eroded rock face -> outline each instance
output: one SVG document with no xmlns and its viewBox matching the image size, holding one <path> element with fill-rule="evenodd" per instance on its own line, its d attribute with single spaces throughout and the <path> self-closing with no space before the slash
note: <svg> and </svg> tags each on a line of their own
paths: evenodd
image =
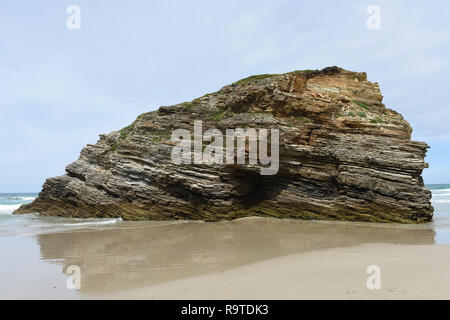
<svg viewBox="0 0 450 320">
<path fill-rule="evenodd" d="M 32 204 L 22 206 L 16 213 L 38 212 L 44 215 L 83 217 L 119 217 L 130 220 L 153 219 L 198 219 L 211 221 L 256 215 L 286 218 L 416 223 L 431 221 L 433 210 L 430 202 L 431 194 L 424 186 L 421 174 L 426 165 L 424 159 L 428 146 L 424 143 L 410 140 L 412 129 L 400 114 L 384 106 L 378 84 L 367 81 L 366 74 L 347 71 L 336 67 L 331 67 L 318 71 L 297 71 L 285 74 L 254 76 L 229 85 L 216 92 L 194 100 L 140 115 L 129 127 L 100 137 L 98 143 L 83 148 L 80 158 L 66 167 L 67 175 L 47 179 L 39 196 Z M 280 134 L 280 160 L 278 174 L 262 176 L 254 165 L 185 164 L 176 166 L 171 160 L 172 143 L 170 134 L 176 129 L 187 129 L 193 132 L 194 120 L 203 120 L 203 130 L 216 127 L 224 133 L 226 128 L 276 128 Z"/>
</svg>

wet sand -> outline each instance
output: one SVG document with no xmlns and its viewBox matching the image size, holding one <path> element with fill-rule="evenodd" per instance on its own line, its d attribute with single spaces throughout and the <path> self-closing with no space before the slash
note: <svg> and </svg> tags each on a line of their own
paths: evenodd
<svg viewBox="0 0 450 320">
<path fill-rule="evenodd" d="M 412 246 L 385 244 L 367 244 L 362 246 L 330 249 L 271 259 L 240 267 L 191 278 L 182 279 L 144 288 L 125 291 L 119 293 L 96 296 L 109 299 L 276 299 L 297 300 L 302 299 L 450 299 L 450 246 Z M 367 267 L 375 264 L 380 268 L 380 288 L 369 290 L 366 283 L 370 274 L 366 273 Z"/>
<path fill-rule="evenodd" d="M 419 290 L 429 297 L 450 298 L 444 289 L 449 290 L 449 247 L 435 244 L 435 230 L 429 225 L 407 225 L 265 219 L 261 218 L 248 218 L 233 221 L 213 223 L 195 222 L 172 223 L 150 222 L 122 222 L 116 225 L 88 228 L 28 236 L 6 237 L 0 239 L 0 250 L 9 254 L 0 261 L 0 298 L 74 299 L 109 298 L 179 299 L 214 298 L 278 299 L 329 298 L 413 298 Z M 366 288 L 366 267 L 371 264 L 379 264 L 386 282 L 383 289 L 374 293 Z M 72 264 L 81 268 L 81 290 L 70 290 L 66 288 L 67 268 Z M 420 281 L 414 285 L 414 273 Z M 435 282 L 437 276 L 441 276 L 441 281 Z"/>
</svg>

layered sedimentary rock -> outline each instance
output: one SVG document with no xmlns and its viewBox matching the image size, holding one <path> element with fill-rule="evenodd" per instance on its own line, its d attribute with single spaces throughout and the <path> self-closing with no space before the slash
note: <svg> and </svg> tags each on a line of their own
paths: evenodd
<svg viewBox="0 0 450 320">
<path fill-rule="evenodd" d="M 333 66 L 319 71 L 295 71 L 287 74 L 253 76 L 224 87 L 219 91 L 194 100 L 140 115 L 129 127 L 101 136 L 98 142 L 83 149 L 79 159 L 66 167 L 66 175 L 48 179 L 37 199 L 33 203 L 20 207 L 15 213 L 39 212 L 44 215 L 83 217 L 119 217 L 129 220 L 195 219 L 212 221 L 257 215 L 284 218 L 346 220 L 361 221 L 417 223 L 430 221 L 432 217 L 431 194 L 424 186 L 421 173 L 427 166 L 424 160 L 428 144 L 411 140 L 411 128 L 401 115 L 385 106 L 377 83 L 369 82 L 365 73 L 351 72 Z M 279 129 L 279 169 L 275 175 L 260 175 L 260 165 L 219 163 L 209 164 L 174 164 L 171 158 L 172 151 L 176 144 L 170 138 L 175 129 L 186 129 L 194 133 L 194 120 L 202 120 L 203 129 L 216 128 L 225 134 L 227 128 Z"/>
</svg>

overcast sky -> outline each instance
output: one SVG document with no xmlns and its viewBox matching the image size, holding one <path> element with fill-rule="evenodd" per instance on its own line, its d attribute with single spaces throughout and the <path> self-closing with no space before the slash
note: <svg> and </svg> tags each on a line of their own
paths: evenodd
<svg viewBox="0 0 450 320">
<path fill-rule="evenodd" d="M 284 1 L 230 1 L 132 1 L 73 0 L 69 1 L 15 1 L 0 2 L 0 109 L 1 121 L 0 192 L 31 192 L 40 190 L 45 178 L 64 174 L 65 165 L 77 159 L 82 146 L 97 141 L 98 135 L 122 128 L 132 122 L 140 113 L 195 98 L 246 76 L 265 73 L 281 73 L 299 69 L 320 69 L 327 66 L 336 65 L 349 70 L 367 72 L 370 81 L 379 82 L 386 105 L 403 114 L 414 128 L 413 139 L 427 142 L 431 147 L 427 157 L 430 167 L 424 171 L 425 183 L 450 183 L 450 2 L 446 1 Z M 69 30 L 66 25 L 68 6 L 73 4 L 81 7 L 81 30 Z M 378 5 L 381 10 L 381 30 L 367 29 L 367 6 Z"/>
</svg>

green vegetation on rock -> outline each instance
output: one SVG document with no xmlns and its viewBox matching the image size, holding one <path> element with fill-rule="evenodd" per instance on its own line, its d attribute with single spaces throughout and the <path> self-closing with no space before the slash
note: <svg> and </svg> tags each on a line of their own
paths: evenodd
<svg viewBox="0 0 450 320">
<path fill-rule="evenodd" d="M 187 111 L 192 111 L 193 108 L 196 104 L 196 102 L 192 101 L 190 102 L 185 102 L 181 103 L 181 106 Z"/>
<path fill-rule="evenodd" d="M 132 132 L 134 128 L 134 123 L 120 130 L 120 134 L 118 140 L 124 140 L 130 132 Z"/>
<path fill-rule="evenodd" d="M 372 123 L 384 123 L 384 121 L 379 117 L 377 117 L 372 119 L 369 121 Z"/>
<path fill-rule="evenodd" d="M 226 110 L 221 110 L 217 112 L 215 112 L 211 117 L 210 115 L 209 120 L 215 121 L 217 122 L 222 120 L 223 119 L 231 117 L 235 115 L 232 111 Z"/>
<path fill-rule="evenodd" d="M 250 82 L 253 81 L 267 78 L 275 76 L 277 76 L 277 74 L 263 74 L 259 75 L 256 75 L 250 76 L 246 78 L 239 80 L 234 83 L 239 84 Z"/>
<path fill-rule="evenodd" d="M 351 101 L 354 103 L 368 111 L 369 109 L 369 107 L 364 102 L 356 101 Z"/>
<path fill-rule="evenodd" d="M 114 151 L 117 150 L 117 142 L 116 141 L 114 142 L 110 145 L 110 151 Z"/>
<path fill-rule="evenodd" d="M 240 84 L 249 82 L 257 80 L 264 79 L 276 76 L 279 76 L 283 74 L 261 74 L 259 75 L 253 75 L 243 79 L 236 81 L 235 84 Z M 285 73 L 288 74 L 305 74 L 310 73 L 319 72 L 319 70 L 312 70 L 309 69 L 305 70 L 296 70 L 291 72 Z"/>
</svg>

